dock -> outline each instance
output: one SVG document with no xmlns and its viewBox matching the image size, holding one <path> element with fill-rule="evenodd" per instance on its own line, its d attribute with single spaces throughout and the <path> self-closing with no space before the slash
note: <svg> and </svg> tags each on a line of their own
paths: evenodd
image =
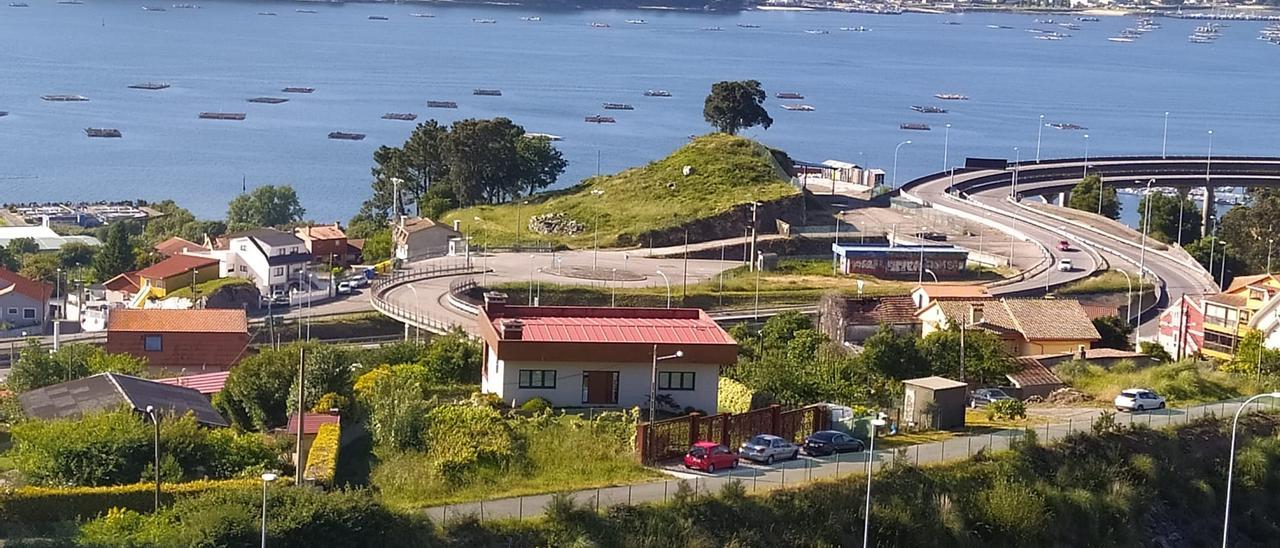
<svg viewBox="0 0 1280 548">
<path fill-rule="evenodd" d="M 245 119 L 246 113 L 219 112 L 201 112 L 198 117 L 201 119 L 222 120 L 233 120 L 237 121 Z"/>
<path fill-rule="evenodd" d="M 81 102 L 90 101 L 87 97 L 80 95 L 56 94 L 46 95 L 41 96 L 41 100 L 52 102 Z"/>
<path fill-rule="evenodd" d="M 359 133 L 353 133 L 347 132 L 335 131 L 328 134 L 328 139 L 343 140 L 351 140 L 356 141 L 365 139 L 365 134 Z"/>
<path fill-rule="evenodd" d="M 307 94 L 315 92 L 315 88 L 307 87 L 284 87 L 281 91 L 285 93 L 302 93 Z"/>
<path fill-rule="evenodd" d="M 497 89 L 482 88 L 478 88 L 473 90 L 473 95 L 482 96 L 501 96 L 502 94 L 501 90 Z"/>
<path fill-rule="evenodd" d="M 145 83 L 130 85 L 127 87 L 131 89 L 149 90 L 153 91 L 166 89 L 171 87 L 169 83 L 147 82 Z"/>
<path fill-rule="evenodd" d="M 122 138 L 122 133 L 119 129 L 113 128 L 86 128 L 84 131 L 89 138 Z"/>
<path fill-rule="evenodd" d="M 458 108 L 458 104 L 453 101 L 433 101 L 430 100 L 426 102 L 428 108 L 449 108 L 454 109 Z"/>
<path fill-rule="evenodd" d="M 385 113 L 382 117 L 382 119 L 394 120 L 409 121 L 413 121 L 417 119 L 417 115 L 412 113 Z"/>
<path fill-rule="evenodd" d="M 587 116 L 584 118 L 585 122 L 590 123 L 602 124 L 607 123 L 614 123 L 617 121 L 612 117 L 597 115 L 593 115 L 591 116 Z"/>
<path fill-rule="evenodd" d="M 275 104 L 279 104 L 284 103 L 290 100 L 285 98 L 267 97 L 255 97 L 247 100 L 247 101 L 252 103 Z"/>
</svg>

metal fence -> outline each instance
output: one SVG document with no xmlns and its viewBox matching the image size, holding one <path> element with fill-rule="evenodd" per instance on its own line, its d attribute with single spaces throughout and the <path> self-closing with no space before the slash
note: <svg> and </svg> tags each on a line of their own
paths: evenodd
<svg viewBox="0 0 1280 548">
<path fill-rule="evenodd" d="M 636 430 L 636 442 L 637 454 L 642 463 L 651 463 L 679 457 L 684 454 L 693 443 L 700 441 L 712 441 L 733 448 L 757 434 L 772 434 L 797 442 L 812 433 L 827 427 L 829 416 L 826 406 L 820 404 L 785 411 L 778 405 L 739 414 L 726 413 L 704 416 L 697 413 L 650 423 L 638 423 Z"/>
<path fill-rule="evenodd" d="M 446 333 L 457 324 L 449 319 L 431 315 L 416 308 L 404 307 L 386 299 L 386 295 L 391 289 L 411 282 L 444 277 L 480 273 L 468 260 L 462 263 L 433 265 L 421 268 L 397 271 L 374 282 L 371 287 L 372 296 L 371 302 L 375 310 L 394 319 L 425 330 L 437 333 Z"/>
</svg>

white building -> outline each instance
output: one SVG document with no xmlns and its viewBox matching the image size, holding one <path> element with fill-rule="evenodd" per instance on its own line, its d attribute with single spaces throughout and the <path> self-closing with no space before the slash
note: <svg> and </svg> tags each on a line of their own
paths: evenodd
<svg viewBox="0 0 1280 548">
<path fill-rule="evenodd" d="M 286 291 L 299 288 L 305 289 L 306 282 L 301 274 L 312 258 L 303 241 L 293 234 L 270 228 L 261 228 L 228 235 L 226 249 L 214 249 L 197 255 L 217 257 L 221 263 L 221 277 L 240 277 L 252 279 L 264 296 L 277 291 Z"/>
<path fill-rule="evenodd" d="M 30 239 L 35 241 L 41 251 L 57 251 L 64 245 L 75 242 L 95 246 L 101 245 L 100 241 L 91 236 L 63 236 L 58 234 L 49 227 L 46 217 L 44 224 L 37 226 L 0 226 L 0 247 L 7 247 L 12 240 L 23 239 Z"/>
<path fill-rule="evenodd" d="M 658 409 L 683 412 L 687 407 L 712 415 L 717 410 L 719 368 L 735 364 L 739 345 L 702 310 L 586 307 L 537 307 L 506 305 L 506 295 L 489 293 L 478 320 L 483 346 L 482 392 L 497 394 L 503 401 L 517 405 L 536 397 L 546 398 L 554 407 L 648 407 L 655 355 L 666 356 L 682 353 L 682 357 L 658 361 L 656 369 Z"/>
</svg>

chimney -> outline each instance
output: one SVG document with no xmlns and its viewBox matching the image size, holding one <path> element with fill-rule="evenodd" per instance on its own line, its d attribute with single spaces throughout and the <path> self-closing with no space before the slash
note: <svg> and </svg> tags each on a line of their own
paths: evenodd
<svg viewBox="0 0 1280 548">
<path fill-rule="evenodd" d="M 492 318 L 502 316 L 508 299 L 508 295 L 504 293 L 491 291 L 484 294 L 484 309 L 488 317 Z"/>
<path fill-rule="evenodd" d="M 501 335 L 503 340 L 521 340 L 523 331 L 523 322 L 518 319 L 510 319 L 502 322 L 502 331 Z"/>
<path fill-rule="evenodd" d="M 452 227 L 455 232 L 460 232 L 460 220 L 455 219 L 452 224 Z"/>
<path fill-rule="evenodd" d="M 980 323 L 984 320 L 983 307 L 983 303 L 970 303 L 969 308 L 969 325 L 972 325 Z"/>
</svg>

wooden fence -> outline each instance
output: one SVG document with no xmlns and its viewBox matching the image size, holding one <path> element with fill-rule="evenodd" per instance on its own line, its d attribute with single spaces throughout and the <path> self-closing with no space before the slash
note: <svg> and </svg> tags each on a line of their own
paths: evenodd
<svg viewBox="0 0 1280 548">
<path fill-rule="evenodd" d="M 692 444 L 701 441 L 710 441 L 722 444 L 734 450 L 742 443 L 757 434 L 772 434 L 798 443 L 812 433 L 829 428 L 830 415 L 826 406 L 819 404 L 785 411 L 778 405 L 739 414 L 725 413 L 707 416 L 696 413 L 666 420 L 637 424 L 636 437 L 637 457 L 644 465 L 684 455 Z"/>
</svg>

